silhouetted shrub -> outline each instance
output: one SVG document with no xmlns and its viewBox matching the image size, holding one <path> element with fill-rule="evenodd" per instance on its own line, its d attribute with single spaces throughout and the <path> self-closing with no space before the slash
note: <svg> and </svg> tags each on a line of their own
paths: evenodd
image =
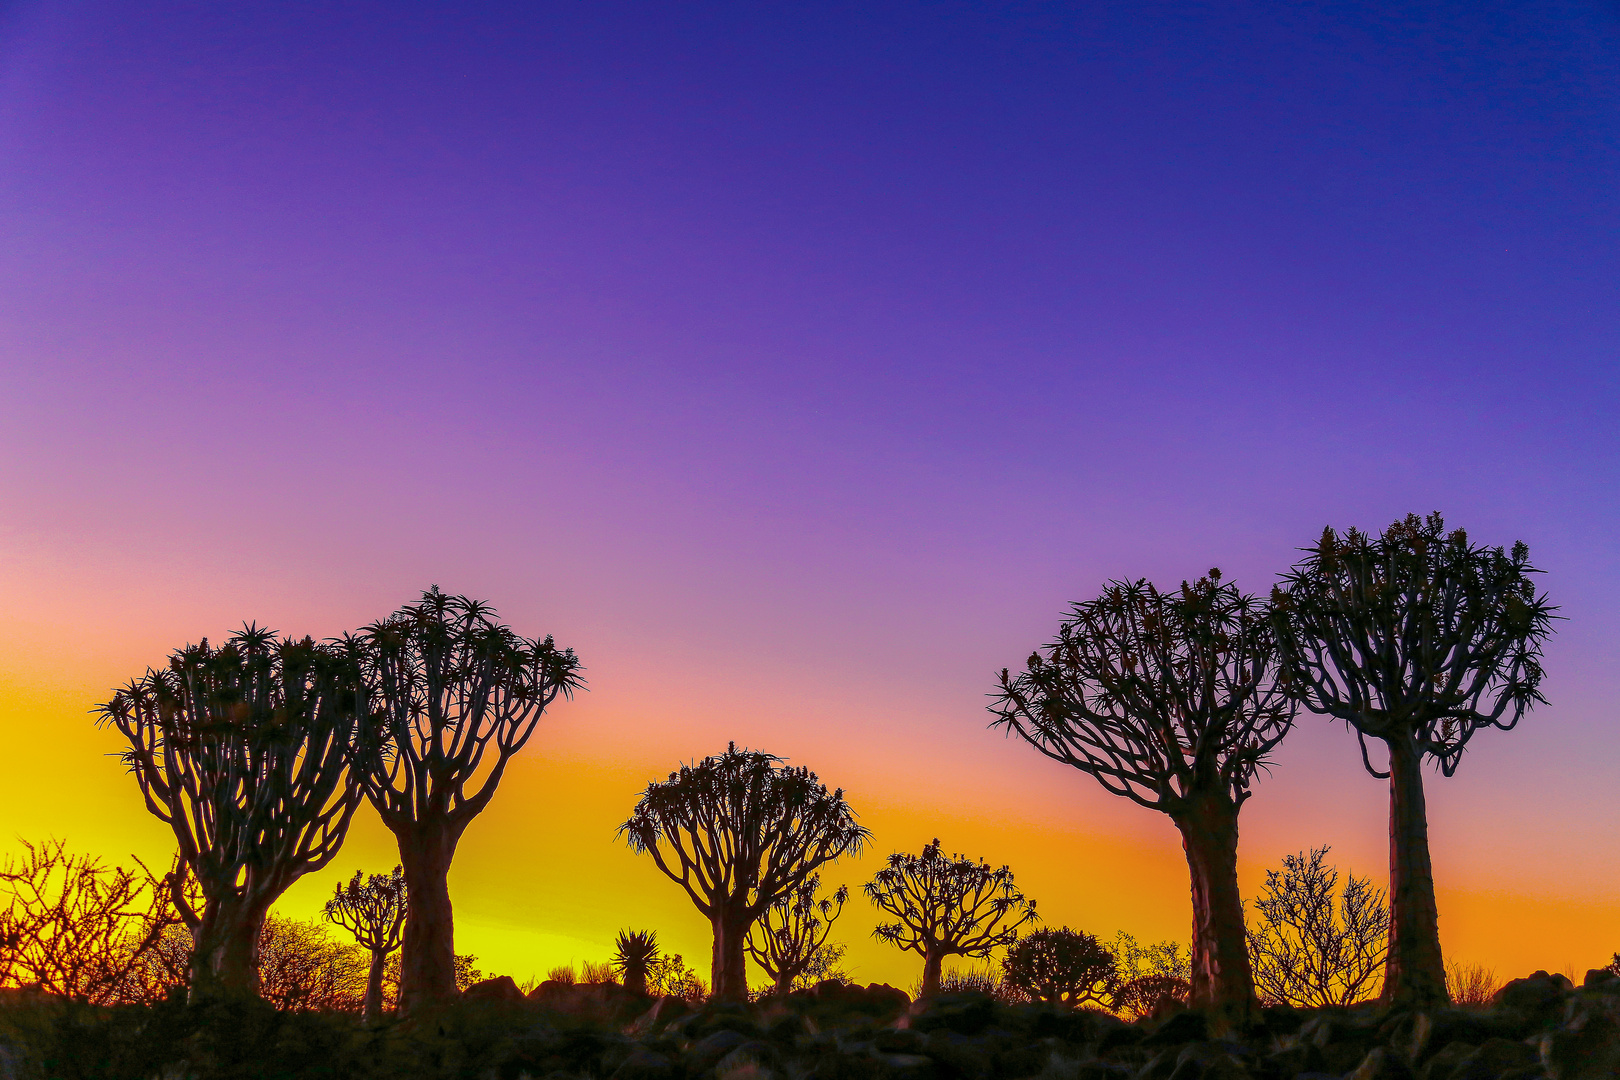
<svg viewBox="0 0 1620 1080">
<path fill-rule="evenodd" d="M 1474 1007 L 1488 1005 L 1501 984 L 1494 971 L 1479 964 L 1466 965 L 1454 960 L 1446 966 L 1446 989 L 1454 1005 Z"/>
<path fill-rule="evenodd" d="M 1328 846 L 1285 857 L 1283 870 L 1268 870 L 1263 894 L 1253 902 L 1255 918 L 1247 933 L 1256 988 L 1264 1004 L 1309 1007 L 1348 1005 L 1377 993 L 1388 945 L 1390 918 L 1383 891 L 1373 888 L 1369 880 L 1348 875 L 1342 890 L 1338 889 L 1338 870 L 1323 863 Z"/>
<path fill-rule="evenodd" d="M 1064 927 L 1037 931 L 1021 939 L 1009 948 L 1002 965 L 1002 981 L 1028 999 L 1072 1006 L 1091 1004 L 1110 1007 L 1120 986 L 1115 956 L 1092 935 Z"/>
</svg>

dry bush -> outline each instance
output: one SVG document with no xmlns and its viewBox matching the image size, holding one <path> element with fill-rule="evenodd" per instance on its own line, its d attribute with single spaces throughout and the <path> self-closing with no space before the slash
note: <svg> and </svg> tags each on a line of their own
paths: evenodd
<svg viewBox="0 0 1620 1080">
<path fill-rule="evenodd" d="M 161 881 L 142 868 L 139 872 L 103 865 L 98 857 L 67 851 L 64 841 L 50 840 L 37 844 L 23 841 L 24 854 L 0 863 L 0 897 L 7 903 L 0 913 L 0 986 L 37 986 L 42 992 L 103 1005 L 119 1002 L 122 987 L 167 926 L 177 920 Z"/>
<path fill-rule="evenodd" d="M 1263 1002 L 1304 1008 L 1349 1005 L 1374 996 L 1381 982 L 1389 938 L 1390 916 L 1384 893 L 1371 885 L 1370 880 L 1349 874 L 1341 891 L 1337 869 L 1324 863 L 1329 846 L 1285 857 L 1283 870 L 1267 870 L 1263 893 L 1253 903 L 1254 921 L 1248 929 L 1248 945 L 1256 990 Z"/>
<path fill-rule="evenodd" d="M 1120 930 L 1116 935 L 1111 950 L 1115 958 L 1118 988 L 1114 996 L 1113 1011 L 1137 1018 L 1150 1014 L 1156 1006 L 1167 999 L 1185 1003 L 1190 987 L 1190 957 L 1179 942 L 1169 940 L 1142 946 L 1133 935 Z"/>
<path fill-rule="evenodd" d="M 564 985 L 574 985 L 579 981 L 576 970 L 572 964 L 553 966 L 547 973 L 547 980 Z"/>
<path fill-rule="evenodd" d="M 695 972 L 688 968 L 680 954 L 665 954 L 649 962 L 647 978 L 648 992 L 654 995 L 665 995 L 682 998 L 692 1002 L 702 1001 L 708 994 L 707 984 Z"/>
<path fill-rule="evenodd" d="M 288 1011 L 325 1011 L 360 1012 L 363 1003 L 370 955 L 356 944 L 333 941 L 323 924 L 313 921 L 306 922 L 273 915 L 267 918 L 260 935 L 259 958 L 260 997 L 277 1008 Z"/>
<path fill-rule="evenodd" d="M 588 984 L 611 983 L 617 983 L 616 973 L 610 962 L 599 962 L 585 961 L 582 966 L 581 981 Z"/>
<path fill-rule="evenodd" d="M 1454 961 L 1446 966 L 1446 989 L 1453 1003 L 1460 1006 L 1482 1006 L 1487 1004 L 1501 985 L 1494 971 L 1479 964 L 1467 965 Z"/>
</svg>

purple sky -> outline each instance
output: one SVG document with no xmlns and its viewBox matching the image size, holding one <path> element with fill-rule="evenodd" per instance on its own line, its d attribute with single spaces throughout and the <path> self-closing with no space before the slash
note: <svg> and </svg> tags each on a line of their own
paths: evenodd
<svg viewBox="0 0 1620 1080">
<path fill-rule="evenodd" d="M 1175 582 L 1215 565 L 1258 592 L 1327 524 L 1378 529 L 1401 514 L 1439 509 L 1483 542 L 1526 540 L 1565 616 L 1549 654 L 1548 707 L 1512 736 L 1489 736 L 1434 800 L 1477 887 L 1605 900 L 1620 890 L 1616 813 L 1620 347 L 1620 14 L 1595 4 L 960 5 L 330 4 L 140 5 L 66 1 L 7 5 L 0 21 L 0 571 L 12 608 L 0 623 L 0 675 L 15 695 L 66 684 L 61 723 L 171 647 L 254 617 L 290 631 L 331 633 L 381 615 L 431 582 L 490 598 L 523 632 L 553 632 L 583 653 L 594 689 L 558 736 L 587 756 L 668 762 L 738 741 L 793 754 L 840 783 L 835 766 L 980 784 L 963 814 L 1004 790 L 1069 792 L 1116 833 L 1136 818 L 983 727 L 992 674 L 1052 634 L 1063 607 L 1115 576 Z M 1344 734 L 1311 720 L 1245 815 L 1263 863 L 1312 841 L 1282 820 L 1332 827 L 1334 798 L 1356 801 L 1356 831 L 1333 841 L 1378 873 L 1380 795 Z M 16 831 L 30 833 L 49 813 L 13 805 Z M 883 851 L 927 838 L 879 836 Z"/>
</svg>

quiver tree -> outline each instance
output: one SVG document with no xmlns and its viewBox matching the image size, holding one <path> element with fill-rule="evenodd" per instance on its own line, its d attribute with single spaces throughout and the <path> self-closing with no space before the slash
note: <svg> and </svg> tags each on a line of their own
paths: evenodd
<svg viewBox="0 0 1620 1080">
<path fill-rule="evenodd" d="M 1437 512 L 1423 519 L 1411 514 L 1375 538 L 1352 529 L 1341 537 L 1329 528 L 1274 591 L 1272 605 L 1288 679 L 1306 708 L 1345 722 L 1357 733 L 1364 765 L 1373 776 L 1390 781 L 1390 896 L 1392 916 L 1383 995 L 1385 1001 L 1421 1004 L 1446 1000 L 1445 970 L 1440 946 L 1421 766 L 1427 756 L 1446 777 L 1453 774 L 1472 735 L 1485 728 L 1512 729 L 1529 706 L 1540 701 L 1541 650 L 1555 610 L 1535 588 L 1526 545 L 1520 542 L 1509 551 L 1472 545 L 1463 529 L 1447 532 Z M 1382 741 L 1387 751 L 1387 772 L 1376 768 L 1368 752 L 1367 739 Z"/>
<path fill-rule="evenodd" d="M 807 768 L 782 765 L 776 756 L 730 745 L 725 753 L 682 768 L 662 783 L 651 783 L 620 832 L 635 851 L 650 854 L 661 872 L 682 886 L 713 929 L 712 992 L 722 1000 L 743 1000 L 747 994 L 745 941 L 754 921 L 773 905 L 803 885 L 823 864 L 861 849 L 869 835 L 845 800 L 842 788 L 831 792 Z"/>
<path fill-rule="evenodd" d="M 937 838 L 917 855 L 896 852 L 863 888 L 870 901 L 897 920 L 876 926 L 873 936 L 924 957 L 921 997 L 939 994 L 943 960 L 948 956 L 986 957 L 996 948 L 1016 943 L 1020 926 L 1038 918 L 1035 901 L 1027 899 L 1017 888 L 1009 867 L 991 868 L 985 861 L 943 854 Z"/>
<path fill-rule="evenodd" d="M 453 917 L 447 878 L 456 847 L 468 824 L 490 803 L 511 758 L 528 742 L 544 712 L 559 694 L 570 697 L 581 684 L 579 661 L 571 649 L 558 649 L 551 637 L 527 640 L 495 620 L 493 609 L 482 602 L 444 594 L 435 586 L 413 603 L 349 640 L 362 657 L 369 702 L 359 766 L 367 796 L 397 840 L 407 888 L 407 912 L 401 955 L 400 1011 L 457 995 Z"/>
<path fill-rule="evenodd" d="M 625 989 L 635 994 L 646 995 L 648 991 L 648 977 L 653 964 L 659 957 L 660 953 L 655 931 L 622 931 L 618 932 L 614 954 L 610 959 L 611 967 L 619 974 Z"/>
<path fill-rule="evenodd" d="M 205 641 L 173 653 L 168 666 L 131 683 L 98 709 L 101 721 L 116 726 L 130 745 L 121 756 L 139 783 L 148 810 L 171 827 L 179 846 L 180 868 L 168 878 L 171 899 L 193 936 L 191 993 L 256 994 L 258 935 L 271 905 L 302 875 L 324 868 L 338 852 L 362 795 L 357 778 L 349 769 L 361 704 L 358 664 L 350 647 L 279 638 L 272 632 L 249 625 L 216 650 Z M 189 900 L 185 884 L 189 873 L 203 897 L 201 911 Z"/>
<path fill-rule="evenodd" d="M 819 875 L 812 875 L 763 911 L 745 939 L 745 950 L 773 981 L 776 993 L 785 994 L 792 990 L 794 982 L 810 968 L 824 945 L 848 897 L 848 886 L 841 886 L 829 896 L 817 897 L 821 882 Z"/>
<path fill-rule="evenodd" d="M 1003 981 L 1032 1000 L 1075 1007 L 1087 1004 L 1108 1008 L 1113 1004 L 1119 985 L 1115 956 L 1094 935 L 1064 927 L 1036 931 L 1020 939 L 1009 948 L 1003 960 Z"/>
<path fill-rule="evenodd" d="M 1370 881 L 1350 874 L 1340 891 L 1338 871 L 1324 862 L 1329 847 L 1325 846 L 1285 857 L 1283 870 L 1267 870 L 1264 891 L 1254 902 L 1255 919 L 1249 929 L 1249 943 L 1257 987 L 1267 1003 L 1303 1008 L 1346 1006 L 1369 997 L 1385 960 L 1390 917 L 1383 893 L 1372 887 Z"/>
<path fill-rule="evenodd" d="M 1221 581 L 1218 569 L 1209 576 L 1165 594 L 1146 582 L 1112 582 L 1097 599 L 1075 603 L 1055 642 L 1029 656 L 1027 670 L 1013 677 L 1003 669 L 995 721 L 1049 757 L 1094 777 L 1107 791 L 1168 815 L 1181 834 L 1191 877 L 1193 920 L 1191 1003 L 1215 1012 L 1218 1026 L 1248 1027 L 1256 1009 L 1237 874 L 1238 815 L 1256 772 L 1290 729 L 1297 708 L 1275 679 L 1275 642 L 1264 604 Z"/>
<path fill-rule="evenodd" d="M 325 918 L 346 928 L 369 953 L 369 968 L 363 1007 L 363 1020 L 367 1023 L 375 1022 L 382 1011 L 383 979 L 388 956 L 400 947 L 407 910 L 407 890 L 402 867 L 396 866 L 389 875 L 374 874 L 366 877 L 359 871 L 346 883 L 339 883 L 324 908 Z"/>
</svg>

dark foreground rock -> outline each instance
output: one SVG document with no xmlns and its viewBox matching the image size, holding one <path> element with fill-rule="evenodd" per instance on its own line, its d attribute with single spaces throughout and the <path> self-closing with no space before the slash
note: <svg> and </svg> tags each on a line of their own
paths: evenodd
<svg viewBox="0 0 1620 1080">
<path fill-rule="evenodd" d="M 1594 971 L 1577 988 L 1560 976 L 1540 972 L 1508 984 L 1485 1008 L 1267 1010 L 1254 1032 L 1218 1032 L 1195 1010 L 1132 1023 L 1095 1011 L 1000 1003 L 980 995 L 947 995 L 914 1003 L 894 987 L 833 984 L 753 1003 L 692 1003 L 634 995 L 613 984 L 544 984 L 525 998 L 508 979 L 485 980 L 445 1010 L 365 1028 L 348 1015 L 280 1013 L 257 1001 L 192 1008 L 179 999 L 155 1008 L 99 1009 L 49 999 L 0 1003 L 0 1074 L 17 1080 L 273 1078 L 539 1080 L 1051 1080 L 1593 1080 L 1620 1076 L 1620 979 Z"/>
</svg>

